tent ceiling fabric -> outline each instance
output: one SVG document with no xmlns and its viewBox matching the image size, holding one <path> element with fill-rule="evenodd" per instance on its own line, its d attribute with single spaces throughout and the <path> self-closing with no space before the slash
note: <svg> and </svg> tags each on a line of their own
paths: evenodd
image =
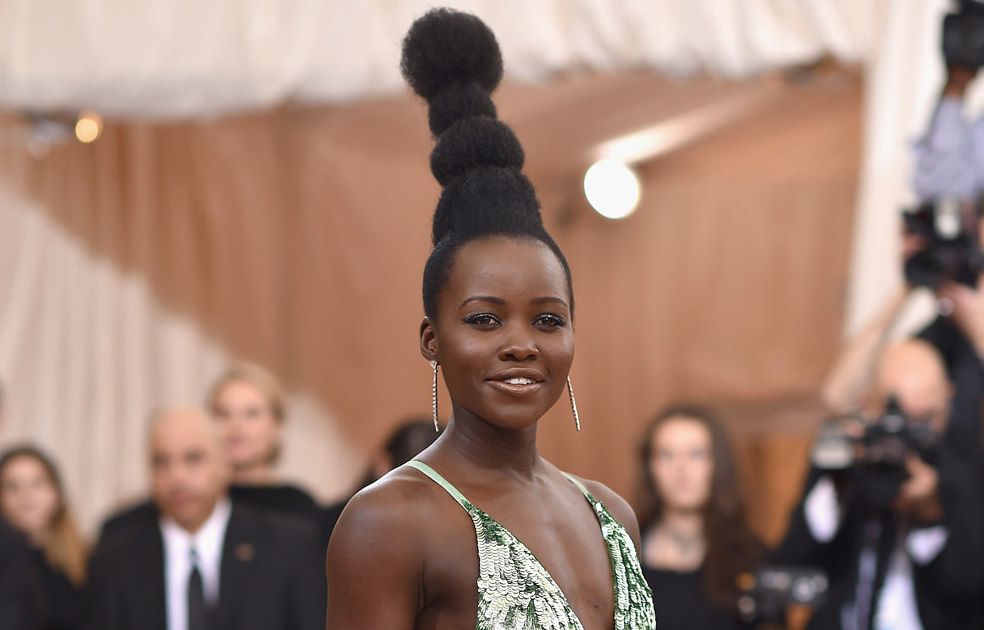
<svg viewBox="0 0 984 630">
<path fill-rule="evenodd" d="M 398 69 L 399 43 L 411 21 L 435 3 L 417 0 L 333 0 L 172 0 L 147 4 L 100 0 L 52 3 L 33 0 L 0 0 L 0 106 L 33 111 L 95 109 L 108 116 L 135 118 L 181 118 L 268 107 L 283 102 L 338 102 L 387 94 L 404 89 Z M 538 81 L 559 72 L 581 69 L 655 68 L 675 75 L 702 71 L 734 77 L 750 75 L 773 67 L 807 62 L 828 54 L 850 62 L 867 59 L 878 7 L 886 0 L 620 0 L 474 0 L 442 3 L 478 14 L 493 27 L 502 45 L 508 75 L 522 81 Z"/>
</svg>

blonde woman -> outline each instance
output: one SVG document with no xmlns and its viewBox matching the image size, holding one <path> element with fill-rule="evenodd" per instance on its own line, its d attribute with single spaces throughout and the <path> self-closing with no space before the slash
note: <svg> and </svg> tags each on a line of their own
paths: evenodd
<svg viewBox="0 0 984 630">
<path fill-rule="evenodd" d="M 264 509 L 296 514 L 300 516 L 321 519 L 321 511 L 310 494 L 296 486 L 284 483 L 279 479 L 276 468 L 282 451 L 282 435 L 285 418 L 285 398 L 281 385 L 270 372 L 253 363 L 241 362 L 231 366 L 211 385 L 206 401 L 207 407 L 221 431 L 233 469 L 233 477 L 230 495 L 233 499 Z"/>
</svg>

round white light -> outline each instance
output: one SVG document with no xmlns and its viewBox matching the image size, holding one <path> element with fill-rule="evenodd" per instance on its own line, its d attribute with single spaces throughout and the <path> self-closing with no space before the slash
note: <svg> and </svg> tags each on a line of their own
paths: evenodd
<svg viewBox="0 0 984 630">
<path fill-rule="evenodd" d="M 634 171 L 622 162 L 611 159 L 604 159 L 592 165 L 587 171 L 584 177 L 584 188 L 586 197 L 591 206 L 601 215 L 610 219 L 623 219 L 634 211 L 640 199 L 640 183 Z"/>
<path fill-rule="evenodd" d="M 78 140 L 83 143 L 90 143 L 95 141 L 100 135 L 103 127 L 102 118 L 97 114 L 90 112 L 84 112 L 78 118 L 75 127 L 75 134 Z"/>
</svg>

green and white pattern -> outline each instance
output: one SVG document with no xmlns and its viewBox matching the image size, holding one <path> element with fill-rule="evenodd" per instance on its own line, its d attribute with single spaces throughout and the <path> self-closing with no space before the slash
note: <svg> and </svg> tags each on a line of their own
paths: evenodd
<svg viewBox="0 0 984 630">
<path fill-rule="evenodd" d="M 443 487 L 470 515 L 476 531 L 479 560 L 477 630 L 584 630 L 562 591 L 543 565 L 525 545 L 495 519 L 472 503 L 438 473 L 424 463 L 415 460 L 408 463 Z M 615 593 L 615 630 L 652 630 L 656 627 L 652 595 L 642 573 L 632 540 L 625 529 L 597 499 L 576 479 L 568 475 L 569 479 L 580 489 L 597 516 L 609 552 Z"/>
</svg>

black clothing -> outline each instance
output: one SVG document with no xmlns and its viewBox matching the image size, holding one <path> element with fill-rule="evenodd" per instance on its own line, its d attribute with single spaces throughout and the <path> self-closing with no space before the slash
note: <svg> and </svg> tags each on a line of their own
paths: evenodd
<svg viewBox="0 0 984 630">
<path fill-rule="evenodd" d="M 268 511 L 293 515 L 302 519 L 309 520 L 319 531 L 323 529 L 323 512 L 310 495 L 295 486 L 288 485 L 266 486 L 244 486 L 234 485 L 229 488 L 229 496 L 237 505 L 248 505 L 260 511 Z M 128 523 L 144 521 L 149 518 L 157 519 L 157 510 L 152 501 L 144 501 L 110 516 L 103 524 L 99 537 L 100 544 L 110 535 L 120 527 L 125 527 Z"/>
<path fill-rule="evenodd" d="M 924 630 L 980 629 L 982 622 L 979 600 L 984 584 L 984 503 L 981 490 L 983 477 L 980 459 L 960 457 L 943 448 L 939 462 L 940 496 L 945 516 L 940 524 L 948 530 L 948 538 L 940 553 L 926 564 L 911 563 L 917 610 Z M 843 514 L 839 528 L 831 541 L 822 544 L 814 538 L 806 521 L 805 500 L 818 481 L 827 473 L 813 468 L 809 473 L 801 502 L 792 515 L 787 533 L 775 556 L 775 561 L 780 564 L 816 567 L 826 571 L 830 589 L 809 623 L 810 630 L 840 630 L 841 612 L 848 603 L 854 601 L 859 590 L 859 561 L 864 549 L 871 549 L 875 555 L 877 569 L 870 584 L 873 597 L 868 610 L 869 627 L 878 606 L 878 599 L 885 581 L 887 568 L 900 537 L 906 533 L 900 517 L 890 512 L 874 515 L 860 503 L 860 496 L 849 484 L 839 487 L 838 492 Z"/>
<path fill-rule="evenodd" d="M 293 485 L 283 484 L 284 485 L 259 486 L 232 485 L 229 489 L 229 497 L 238 503 L 249 505 L 262 510 L 269 510 L 291 514 L 301 517 L 316 520 L 320 518 L 321 510 L 310 494 Z"/>
<path fill-rule="evenodd" d="M 65 573 L 49 564 L 40 550 L 34 549 L 33 553 L 35 564 L 39 568 L 43 616 L 42 630 L 79 630 L 83 627 L 81 621 L 84 609 L 84 593 L 83 588 L 74 584 Z"/>
<path fill-rule="evenodd" d="M 981 425 L 984 418 L 984 363 L 972 344 L 952 319 L 940 316 L 920 332 L 918 337 L 934 346 L 941 355 L 954 388 L 954 393 L 951 403 L 950 419 L 944 439 L 953 451 L 967 455 L 978 455 L 981 447 Z"/>
<path fill-rule="evenodd" d="M 216 630 L 323 630 L 325 625 L 326 591 L 322 543 L 310 524 L 288 516 L 261 512 L 234 502 L 224 540 L 220 573 L 220 600 L 218 604 Z M 166 630 L 165 567 L 163 541 L 156 515 L 145 510 L 130 513 L 127 522 L 117 523 L 97 549 L 91 562 L 86 629 L 91 630 Z"/>
<path fill-rule="evenodd" d="M 681 572 L 643 567 L 643 574 L 653 591 L 656 613 L 657 629 L 662 630 L 743 630 L 752 626 L 743 623 L 736 614 L 729 614 L 714 607 L 705 592 L 702 571 Z"/>
<path fill-rule="evenodd" d="M 40 626 L 41 601 L 38 569 L 26 540 L 19 532 L 4 521 L 0 520 L 0 630 L 37 630 Z"/>
</svg>

